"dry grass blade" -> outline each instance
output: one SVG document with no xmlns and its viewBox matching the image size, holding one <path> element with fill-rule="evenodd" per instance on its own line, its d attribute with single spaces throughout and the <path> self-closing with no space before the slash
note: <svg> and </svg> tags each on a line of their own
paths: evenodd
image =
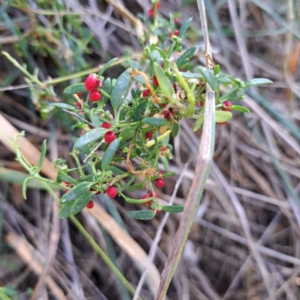
<svg viewBox="0 0 300 300">
<path fill-rule="evenodd" d="M 183 249 L 195 217 L 209 171 L 213 156 L 215 129 L 215 122 L 214 118 L 215 110 L 215 94 L 207 83 L 206 88 L 206 95 L 205 116 L 203 129 L 203 133 L 200 144 L 196 166 L 195 175 L 188 195 L 183 214 L 168 257 L 161 275 L 161 282 L 157 293 L 155 299 L 164 299 L 178 263 L 180 259 Z M 201 20 L 201 25 L 205 42 L 206 62 L 208 68 L 211 64 L 212 58 L 208 34 L 206 16 L 204 0 L 197 1 Z"/>
</svg>

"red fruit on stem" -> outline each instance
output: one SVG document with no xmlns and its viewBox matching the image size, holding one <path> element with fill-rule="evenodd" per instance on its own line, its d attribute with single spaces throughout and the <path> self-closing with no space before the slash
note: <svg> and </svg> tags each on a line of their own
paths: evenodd
<svg viewBox="0 0 300 300">
<path fill-rule="evenodd" d="M 174 22 L 175 24 L 178 23 L 178 18 L 174 18 Z"/>
<path fill-rule="evenodd" d="M 150 94 L 150 90 L 148 89 L 144 90 L 142 93 L 142 97 L 148 97 Z"/>
<path fill-rule="evenodd" d="M 165 184 L 165 180 L 161 178 L 159 178 L 155 180 L 156 184 L 158 188 L 163 188 Z"/>
<path fill-rule="evenodd" d="M 115 140 L 116 138 L 116 137 L 113 131 L 111 131 L 107 132 L 104 136 L 104 140 L 109 144 Z"/>
<path fill-rule="evenodd" d="M 153 18 L 154 16 L 154 9 L 152 8 L 148 10 L 148 16 L 149 18 Z"/>
<path fill-rule="evenodd" d="M 174 34 L 176 36 L 180 35 L 179 34 L 179 30 L 177 29 L 175 29 Z"/>
<path fill-rule="evenodd" d="M 92 209 L 94 207 L 94 203 L 91 199 L 88 204 L 86 206 L 87 209 Z"/>
<path fill-rule="evenodd" d="M 158 2 L 156 8 L 157 6 L 157 10 L 159 10 L 161 7 L 161 2 Z"/>
<path fill-rule="evenodd" d="M 82 93 L 77 93 L 77 96 L 80 98 L 82 95 Z"/>
<path fill-rule="evenodd" d="M 156 192 L 155 191 L 154 196 L 152 192 L 150 192 L 149 195 L 149 197 L 153 197 L 157 198 L 158 197 L 158 193 Z"/>
<path fill-rule="evenodd" d="M 160 213 L 161 211 L 162 210 L 155 209 L 155 213 L 156 215 Z"/>
<path fill-rule="evenodd" d="M 96 76 L 95 74 L 91 74 L 85 79 L 84 84 L 84 85 L 87 91 L 91 91 L 97 88 L 100 82 L 100 81 Z"/>
<path fill-rule="evenodd" d="M 171 117 L 171 115 L 169 111 L 168 110 L 164 110 L 163 113 L 165 119 L 169 120 Z"/>
<path fill-rule="evenodd" d="M 167 146 L 163 146 L 160 150 L 162 152 L 166 151 L 168 148 Z"/>
<path fill-rule="evenodd" d="M 160 85 L 159 84 L 156 76 L 154 74 L 153 79 L 153 84 L 156 86 Z"/>
<path fill-rule="evenodd" d="M 100 100 L 101 98 L 101 94 L 96 90 L 94 90 L 89 93 L 89 98 L 92 102 L 96 102 Z"/>
<path fill-rule="evenodd" d="M 171 40 L 172 36 L 172 33 L 170 32 L 169 31 L 168 36 Z"/>
<path fill-rule="evenodd" d="M 173 82 L 173 87 L 176 93 L 178 86 L 176 82 L 174 84 Z"/>
<path fill-rule="evenodd" d="M 111 198 L 115 198 L 118 193 L 118 191 L 116 187 L 108 187 L 106 191 L 106 194 Z"/>
<path fill-rule="evenodd" d="M 83 108 L 82 107 L 81 103 L 77 101 L 75 104 L 75 106 L 79 109 Z"/>
<path fill-rule="evenodd" d="M 142 199 L 145 199 L 150 198 L 150 195 L 148 194 L 146 194 L 142 196 Z"/>
<path fill-rule="evenodd" d="M 145 135 L 146 140 L 147 139 L 151 139 L 153 135 L 153 132 L 146 132 Z"/>
<path fill-rule="evenodd" d="M 101 126 L 102 128 L 109 129 L 112 125 L 110 123 L 106 122 L 104 122 Z"/>
<path fill-rule="evenodd" d="M 229 101 L 225 101 L 224 103 L 223 101 L 223 105 L 222 110 L 225 111 L 230 111 L 231 110 L 230 106 L 233 104 Z"/>
</svg>

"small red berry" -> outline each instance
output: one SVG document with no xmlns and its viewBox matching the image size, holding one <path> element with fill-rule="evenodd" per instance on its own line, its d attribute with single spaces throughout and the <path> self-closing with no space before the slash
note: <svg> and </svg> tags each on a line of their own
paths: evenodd
<svg viewBox="0 0 300 300">
<path fill-rule="evenodd" d="M 163 188 L 165 184 L 165 180 L 161 178 L 159 178 L 155 180 L 156 184 L 158 188 Z"/>
<path fill-rule="evenodd" d="M 159 84 L 156 76 L 154 74 L 153 79 L 153 84 L 156 86 L 160 85 Z"/>
<path fill-rule="evenodd" d="M 233 104 L 229 101 L 225 101 L 224 103 L 223 101 L 223 105 L 222 110 L 225 111 L 230 111 L 231 110 L 230 106 Z"/>
<path fill-rule="evenodd" d="M 167 146 L 163 146 L 160 150 L 162 152 L 166 151 L 167 149 L 168 151 L 168 147 Z"/>
<path fill-rule="evenodd" d="M 87 209 L 92 209 L 94 207 L 94 203 L 91 199 L 88 204 L 86 206 Z"/>
<path fill-rule="evenodd" d="M 151 132 L 146 132 L 145 135 L 146 140 L 147 139 L 151 139 L 153 135 L 153 132 L 149 131 Z"/>
<path fill-rule="evenodd" d="M 173 87 L 176 93 L 178 86 L 176 82 L 174 84 L 173 82 Z"/>
<path fill-rule="evenodd" d="M 148 10 L 148 16 L 149 18 L 153 18 L 154 16 L 154 9 L 152 8 Z"/>
<path fill-rule="evenodd" d="M 91 74 L 85 79 L 84 84 L 84 85 L 87 91 L 91 91 L 97 88 L 100 82 L 100 81 L 96 76 L 95 74 Z"/>
<path fill-rule="evenodd" d="M 176 36 L 180 35 L 179 34 L 179 30 L 177 29 L 175 29 L 174 34 Z"/>
<path fill-rule="evenodd" d="M 102 128 L 109 129 L 112 125 L 110 123 L 106 122 L 104 122 L 101 126 Z"/>
<path fill-rule="evenodd" d="M 158 2 L 156 8 L 157 6 L 157 10 L 159 10 L 161 8 L 161 4 L 162 3 Z"/>
<path fill-rule="evenodd" d="M 109 144 L 115 140 L 116 138 L 116 137 L 113 131 L 111 131 L 107 132 L 104 136 L 104 140 Z"/>
<path fill-rule="evenodd" d="M 178 18 L 174 18 L 174 23 L 178 23 Z"/>
<path fill-rule="evenodd" d="M 168 120 L 171 119 L 171 115 L 169 111 L 168 110 L 164 110 L 163 112 L 164 118 Z"/>
<path fill-rule="evenodd" d="M 116 187 L 108 187 L 106 191 L 106 194 L 111 198 L 115 198 L 118 193 L 118 191 Z"/>
<path fill-rule="evenodd" d="M 100 100 L 101 98 L 101 94 L 96 90 L 94 90 L 89 93 L 89 98 L 92 102 L 96 102 Z"/>
<path fill-rule="evenodd" d="M 75 105 L 78 109 L 82 109 L 82 107 L 81 103 L 77 101 L 75 104 Z M 82 99 L 82 101 L 83 101 L 83 100 Z"/>
<path fill-rule="evenodd" d="M 161 211 L 162 210 L 155 209 L 155 214 L 158 215 Z"/>
<path fill-rule="evenodd" d="M 150 91 L 151 90 L 147 89 L 143 91 L 142 96 L 143 97 L 148 97 L 150 95 Z"/>
<path fill-rule="evenodd" d="M 150 192 L 149 195 L 149 197 L 153 197 L 158 198 L 158 193 L 156 192 L 154 192 L 154 196 L 152 192 Z"/>
<path fill-rule="evenodd" d="M 82 95 L 82 93 L 77 93 L 77 96 L 80 98 Z"/>
</svg>

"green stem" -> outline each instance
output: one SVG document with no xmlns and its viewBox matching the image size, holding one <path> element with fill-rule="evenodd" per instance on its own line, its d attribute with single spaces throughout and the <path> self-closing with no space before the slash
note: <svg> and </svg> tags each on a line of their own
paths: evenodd
<svg viewBox="0 0 300 300">
<path fill-rule="evenodd" d="M 109 99 L 111 99 L 111 96 L 102 89 L 99 89 L 99 90 L 101 93 L 103 95 Z"/>
<path fill-rule="evenodd" d="M 127 197 L 121 192 L 120 193 L 126 202 L 134 204 L 142 204 L 146 202 L 150 202 L 148 201 L 154 200 L 154 197 L 151 197 L 143 199 L 138 200 Z"/>
</svg>

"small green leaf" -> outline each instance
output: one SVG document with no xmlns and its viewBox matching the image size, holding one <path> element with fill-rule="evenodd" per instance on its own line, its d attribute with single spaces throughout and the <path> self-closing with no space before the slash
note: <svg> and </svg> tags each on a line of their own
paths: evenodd
<svg viewBox="0 0 300 300">
<path fill-rule="evenodd" d="M 60 200 L 60 203 L 63 204 L 73 201 L 80 197 L 81 197 L 89 192 L 90 188 L 93 184 L 94 183 L 86 182 L 82 182 L 70 190 L 65 194 L 63 196 Z"/>
<path fill-rule="evenodd" d="M 77 83 L 75 84 L 74 84 L 68 87 L 64 90 L 64 94 L 68 94 L 71 95 L 79 93 L 86 92 L 86 89 L 83 83 Z"/>
<path fill-rule="evenodd" d="M 161 126 L 168 125 L 169 123 L 166 119 L 162 118 L 158 118 L 150 117 L 148 118 L 144 118 L 142 122 L 149 125 L 156 126 Z"/>
<path fill-rule="evenodd" d="M 247 108 L 242 106 L 236 105 L 231 105 L 230 108 L 232 110 L 240 111 L 241 112 L 250 113 L 250 110 Z"/>
<path fill-rule="evenodd" d="M 180 127 L 178 123 L 176 123 L 172 126 L 171 133 L 173 138 L 174 138 L 178 135 Z"/>
<path fill-rule="evenodd" d="M 118 58 L 114 58 L 110 60 L 101 68 L 101 69 L 98 74 L 98 77 L 100 77 L 105 71 L 106 70 L 110 67 L 111 67 L 114 62 L 118 60 Z"/>
<path fill-rule="evenodd" d="M 219 82 L 224 85 L 227 85 L 232 83 L 233 81 L 234 83 L 234 79 L 230 76 L 224 73 L 219 73 L 216 77 L 218 81 Z"/>
<path fill-rule="evenodd" d="M 72 209 L 73 205 L 73 202 L 68 202 L 70 203 L 67 203 L 61 206 L 59 212 L 59 217 L 62 219 L 64 219 L 70 216 L 71 214 Z"/>
<path fill-rule="evenodd" d="M 55 107 L 63 109 L 72 110 L 70 111 L 75 111 L 78 109 L 74 106 L 72 106 L 68 104 L 62 103 L 53 103 L 52 102 L 51 107 Z"/>
<path fill-rule="evenodd" d="M 268 84 L 274 83 L 270 80 L 265 78 L 256 78 L 254 79 L 253 79 L 245 83 L 245 87 L 254 86 Z"/>
<path fill-rule="evenodd" d="M 112 171 L 114 175 L 122 175 L 126 173 L 122 170 L 114 166 L 109 166 L 107 169 L 107 171 Z"/>
<path fill-rule="evenodd" d="M 124 128 L 120 134 L 120 138 L 121 137 L 123 141 L 125 141 L 131 138 L 135 135 L 136 129 L 135 127 L 127 127 L 125 128 Z"/>
<path fill-rule="evenodd" d="M 128 212 L 128 215 L 135 219 L 142 220 L 149 220 L 153 219 L 155 215 L 155 211 L 149 210 L 140 210 L 138 211 L 132 211 Z"/>
<path fill-rule="evenodd" d="M 106 78 L 103 84 L 102 89 L 105 92 L 110 95 L 111 94 L 112 86 L 111 80 L 110 78 Z M 101 101 L 101 103 L 105 103 L 107 102 L 108 98 L 102 94 Z"/>
<path fill-rule="evenodd" d="M 143 189 L 145 185 L 142 181 L 141 183 L 139 183 L 132 185 L 126 189 L 128 192 L 131 192 Z"/>
<path fill-rule="evenodd" d="M 136 69 L 140 71 L 142 70 L 142 69 L 139 63 L 133 60 L 131 60 L 130 59 L 129 64 L 132 69 Z"/>
<path fill-rule="evenodd" d="M 209 70 L 202 66 L 200 66 L 199 69 L 205 80 L 210 86 L 214 92 L 219 92 L 220 89 L 218 80 L 217 79 L 210 70 Z"/>
<path fill-rule="evenodd" d="M 168 173 L 169 167 L 169 163 L 167 158 L 163 156 L 160 157 L 160 158 L 164 167 L 166 173 L 167 171 Z"/>
<path fill-rule="evenodd" d="M 139 121 L 141 121 L 143 117 L 142 115 L 146 109 L 147 105 L 148 105 L 148 101 L 147 100 L 143 100 L 145 101 L 140 102 L 136 108 L 132 116 L 134 122 Z"/>
<path fill-rule="evenodd" d="M 196 132 L 202 125 L 204 121 L 204 115 L 200 115 L 196 120 L 196 121 L 193 127 L 193 132 Z"/>
<path fill-rule="evenodd" d="M 184 72 L 180 72 L 180 74 L 181 74 L 183 78 L 194 79 L 194 78 L 198 79 L 202 79 L 203 77 L 203 75 L 199 73 Z"/>
<path fill-rule="evenodd" d="M 121 108 L 119 116 L 119 121 L 124 121 L 126 116 L 127 109 L 124 107 L 122 108 Z"/>
<path fill-rule="evenodd" d="M 37 174 L 41 169 L 45 158 L 47 147 L 47 140 L 44 140 L 42 146 L 41 153 L 37 169 Z"/>
<path fill-rule="evenodd" d="M 154 63 L 154 71 L 158 81 L 159 85 L 160 88 L 164 96 L 165 96 L 170 99 L 174 99 L 173 98 L 174 91 L 173 86 L 170 80 L 166 75 L 164 71 L 161 67 L 161 66 L 156 63 Z"/>
<path fill-rule="evenodd" d="M 226 97 L 227 98 L 221 99 L 222 98 L 224 97 L 219 98 L 222 100 L 237 100 L 241 99 L 244 95 L 244 89 L 239 89 L 237 90 Z"/>
<path fill-rule="evenodd" d="M 93 195 L 91 192 L 87 192 L 87 193 L 77 198 L 74 204 L 73 205 L 71 212 L 72 215 L 75 215 L 82 211 L 84 209 L 91 199 Z"/>
<path fill-rule="evenodd" d="M 196 51 L 197 49 L 197 47 L 195 46 L 193 47 L 192 47 L 186 50 L 178 59 L 176 63 L 178 67 L 179 68 L 186 64 L 192 57 Z"/>
<path fill-rule="evenodd" d="M 121 138 L 117 138 L 117 139 L 110 143 L 104 154 L 102 158 L 101 167 L 101 168 L 103 171 L 107 168 L 116 152 L 119 146 L 120 142 L 123 139 Z"/>
<path fill-rule="evenodd" d="M 163 211 L 171 213 L 179 213 L 183 211 L 184 210 L 184 206 L 180 206 L 166 205 L 168 206 L 163 206 L 162 209 Z"/>
<path fill-rule="evenodd" d="M 78 150 L 86 146 L 90 143 L 95 142 L 101 138 L 106 133 L 107 129 L 103 128 L 96 128 L 87 132 L 76 141 L 73 148 L 76 150 Z"/>
<path fill-rule="evenodd" d="M 232 117 L 232 113 L 227 111 L 216 111 L 215 114 L 215 122 L 217 123 L 221 123 L 229 121 Z"/>
<path fill-rule="evenodd" d="M 28 199 L 27 198 L 26 194 L 27 184 L 33 177 L 29 177 L 25 179 L 22 186 L 22 195 L 24 199 Z"/>
<path fill-rule="evenodd" d="M 111 102 L 114 109 L 118 109 L 122 104 L 125 98 L 125 96 L 130 85 L 131 81 L 131 75 L 128 73 L 130 73 L 132 69 L 130 68 L 125 71 L 120 75 L 115 84 L 113 87 L 111 94 Z"/>
<path fill-rule="evenodd" d="M 64 181 L 74 185 L 78 182 L 71 177 L 65 173 L 61 171 L 58 171 L 58 175 L 56 179 L 57 182 L 60 183 Z"/>
<path fill-rule="evenodd" d="M 192 20 L 192 17 L 190 18 L 184 22 L 184 23 L 181 27 L 179 31 L 178 37 L 181 38 L 183 37 L 187 30 Z"/>
</svg>

